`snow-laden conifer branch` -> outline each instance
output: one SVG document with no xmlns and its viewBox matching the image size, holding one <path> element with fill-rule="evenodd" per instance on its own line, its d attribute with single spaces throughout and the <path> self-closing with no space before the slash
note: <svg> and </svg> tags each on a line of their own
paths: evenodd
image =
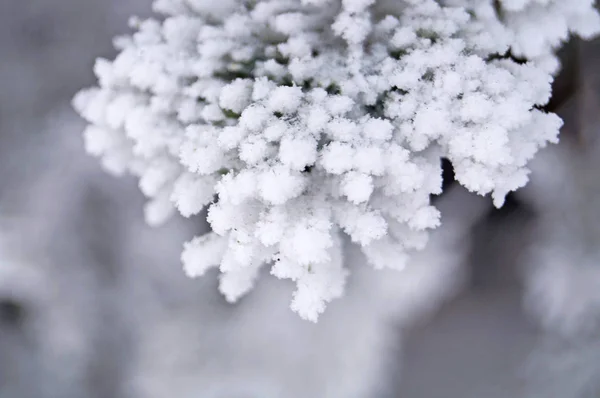
<svg viewBox="0 0 600 398">
<path fill-rule="evenodd" d="M 430 195 L 441 193 L 441 157 L 451 160 L 458 181 L 473 192 L 492 195 L 495 204 L 501 207 L 505 195 L 527 183 L 527 163 L 539 148 L 556 141 L 561 122 L 557 116 L 540 110 L 549 100 L 553 72 L 558 68 L 554 52 L 571 31 L 588 38 L 600 29 L 600 20 L 590 0 L 267 0 L 261 1 L 155 0 L 155 10 L 165 15 L 164 20 L 131 21 L 138 32 L 115 41 L 121 52 L 114 61 L 99 60 L 95 68 L 100 87 L 81 92 L 73 103 L 90 125 L 85 132 L 88 152 L 100 157 L 106 169 L 116 173 L 128 172 L 140 177 L 140 188 L 150 199 L 144 211 L 151 224 L 162 224 L 176 209 L 185 216 L 196 214 L 206 207 L 213 232 L 186 244 L 182 255 L 185 271 L 195 277 L 211 267 L 221 267 L 220 289 L 231 302 L 250 290 L 262 264 L 269 264 L 273 275 L 295 281 L 298 287 L 291 305 L 302 317 L 315 321 L 329 301 L 343 294 L 345 277 L 340 234 L 345 233 L 362 248 L 372 266 L 402 268 L 411 251 L 424 248 L 428 230 L 440 225 L 439 212 L 430 202 Z M 530 60 L 525 63 L 515 62 L 514 57 Z"/>
</svg>

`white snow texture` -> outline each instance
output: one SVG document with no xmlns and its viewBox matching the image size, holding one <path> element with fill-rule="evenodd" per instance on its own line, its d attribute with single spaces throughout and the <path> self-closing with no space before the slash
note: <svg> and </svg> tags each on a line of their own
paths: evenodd
<svg viewBox="0 0 600 398">
<path fill-rule="evenodd" d="M 271 264 L 271 274 L 297 283 L 290 307 L 303 318 L 316 322 L 328 302 L 342 295 L 348 272 L 344 265 L 340 233 L 347 234 L 374 267 L 402 269 L 413 251 L 424 248 L 429 230 L 440 225 L 439 211 L 430 203 L 430 195 L 441 193 L 441 157 L 451 160 L 458 183 L 481 195 L 491 193 L 496 206 L 501 206 L 506 194 L 527 184 L 527 163 L 547 142 L 555 142 L 562 123 L 558 117 L 541 109 L 550 99 L 552 76 L 559 66 L 554 53 L 571 31 L 587 39 L 600 30 L 600 19 L 591 0 L 263 0 L 155 0 L 155 10 L 165 15 L 164 20 L 131 20 L 137 33 L 114 41 L 121 51 L 114 61 L 98 60 L 95 70 L 100 86 L 81 92 L 74 100 L 75 107 L 90 124 L 85 133 L 87 151 L 101 158 L 105 168 L 114 173 L 130 173 L 139 177 L 141 191 L 151 199 L 144 209 L 148 223 L 159 225 L 177 210 L 187 218 L 206 207 L 213 232 L 186 243 L 182 256 L 186 273 L 198 277 L 211 267 L 220 267 L 220 290 L 232 303 L 252 288 L 263 264 Z"/>
</svg>

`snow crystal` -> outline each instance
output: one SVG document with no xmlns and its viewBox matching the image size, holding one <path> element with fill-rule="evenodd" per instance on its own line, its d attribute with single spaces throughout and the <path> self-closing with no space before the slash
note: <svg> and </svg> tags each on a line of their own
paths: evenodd
<svg viewBox="0 0 600 398">
<path fill-rule="evenodd" d="M 451 161 L 458 183 L 481 195 L 490 194 L 498 207 L 506 194 L 527 183 L 527 163 L 547 142 L 555 142 L 561 123 L 557 116 L 541 110 L 550 98 L 551 83 L 558 64 L 556 51 L 572 32 L 587 39 L 600 31 L 600 18 L 591 0 L 449 0 L 442 2 L 431 0 L 265 0 L 250 2 L 239 0 L 154 0 L 155 10 L 164 14 L 164 20 L 131 21 L 137 33 L 118 41 L 120 52 L 114 61 L 99 60 L 94 68 L 100 87 L 81 92 L 73 104 L 90 125 L 84 132 L 88 152 L 101 158 L 105 168 L 114 173 L 129 172 L 140 178 L 140 188 L 150 198 L 145 210 L 148 222 L 160 225 L 177 209 L 185 216 L 196 214 L 208 205 L 208 219 L 215 234 L 186 243 L 182 257 L 187 274 L 198 276 L 210 265 L 221 269 L 220 289 L 231 302 L 252 288 L 261 265 L 270 264 L 273 275 L 293 280 L 298 287 L 290 306 L 304 318 L 315 322 L 330 300 L 342 295 L 346 276 L 339 234 L 346 234 L 362 248 L 372 266 L 397 268 L 425 244 L 427 231 L 440 225 L 439 211 L 430 204 L 430 196 L 441 193 L 441 158 Z M 509 54 L 527 61 L 517 63 Z"/>
</svg>

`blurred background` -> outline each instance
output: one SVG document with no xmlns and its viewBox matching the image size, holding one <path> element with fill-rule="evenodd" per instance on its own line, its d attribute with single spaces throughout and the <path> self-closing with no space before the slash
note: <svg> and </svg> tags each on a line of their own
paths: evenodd
<svg viewBox="0 0 600 398">
<path fill-rule="evenodd" d="M 77 90 L 95 84 L 92 69 L 95 57 L 114 57 L 111 38 L 126 33 L 129 15 L 151 16 L 151 0 L 4 0 L 0 2 L 0 398 L 115 398 L 208 397 L 231 398 L 297 397 L 506 398 L 532 397 L 581 398 L 600 397 L 600 140 L 600 42 L 570 42 L 562 52 L 563 66 L 549 109 L 560 113 L 565 120 L 560 144 L 544 150 L 532 165 L 532 182 L 499 210 L 456 189 L 440 203 L 449 216 L 458 215 L 450 232 L 437 234 L 430 249 L 416 261 L 414 269 L 401 276 L 366 269 L 351 251 L 353 274 L 347 297 L 332 304 L 317 326 L 301 321 L 287 307 L 292 286 L 265 277 L 250 295 L 233 307 L 217 294 L 215 273 L 194 281 L 185 277 L 178 260 L 182 242 L 207 229 L 201 218 L 171 220 L 167 226 L 151 230 L 142 220 L 143 199 L 133 178 L 114 178 L 100 169 L 99 162 L 85 154 L 81 133 L 84 126 L 69 104 Z"/>
</svg>

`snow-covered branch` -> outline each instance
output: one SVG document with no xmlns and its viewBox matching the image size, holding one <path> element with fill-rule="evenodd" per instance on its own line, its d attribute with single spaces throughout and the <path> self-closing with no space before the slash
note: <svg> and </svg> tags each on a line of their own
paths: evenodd
<svg viewBox="0 0 600 398">
<path fill-rule="evenodd" d="M 129 172 L 139 177 L 141 189 L 150 199 L 145 209 L 148 222 L 159 225 L 177 210 L 188 217 L 206 208 L 213 232 L 186 243 L 182 257 L 187 274 L 197 277 L 213 266 L 221 268 L 220 289 L 231 302 L 251 289 L 263 264 L 270 264 L 272 275 L 292 280 L 298 285 L 290 306 L 304 318 L 315 322 L 329 301 L 342 295 L 346 278 L 340 234 L 348 234 L 374 267 L 402 269 L 412 252 L 425 247 L 430 229 L 440 226 L 439 212 L 430 202 L 431 195 L 441 194 L 441 158 L 450 159 L 458 182 L 479 195 L 491 194 L 496 205 L 501 206 L 506 194 L 527 184 L 527 163 L 547 142 L 556 142 L 561 119 L 541 109 L 551 96 L 552 74 L 558 66 L 554 52 L 571 31 L 588 38 L 600 30 L 600 19 L 590 0 L 446 0 L 268 0 L 260 1 L 156 0 L 154 9 L 166 15 L 164 20 L 131 20 L 137 33 L 115 40 L 121 52 L 114 61 L 99 60 L 95 67 L 100 87 L 83 91 L 74 100 L 75 107 L 90 124 L 85 133 L 88 152 L 100 157 L 106 169 L 115 173 Z"/>
</svg>

